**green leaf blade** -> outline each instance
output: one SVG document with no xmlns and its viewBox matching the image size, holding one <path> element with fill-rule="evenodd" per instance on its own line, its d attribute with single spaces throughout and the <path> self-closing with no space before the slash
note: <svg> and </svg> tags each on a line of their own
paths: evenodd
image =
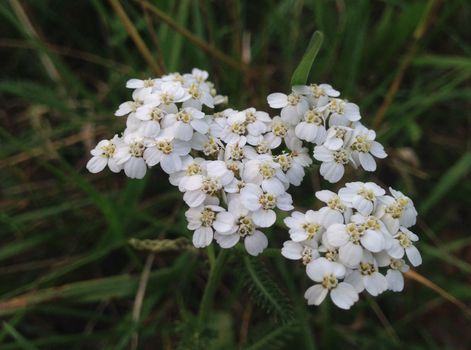
<svg viewBox="0 0 471 350">
<path fill-rule="evenodd" d="M 315 59 L 321 47 L 323 40 L 324 36 L 322 32 L 316 31 L 311 38 L 310 42 L 303 57 L 300 62 L 293 74 L 291 80 L 291 86 L 300 85 L 304 85 L 307 83 L 310 72 Z"/>
</svg>

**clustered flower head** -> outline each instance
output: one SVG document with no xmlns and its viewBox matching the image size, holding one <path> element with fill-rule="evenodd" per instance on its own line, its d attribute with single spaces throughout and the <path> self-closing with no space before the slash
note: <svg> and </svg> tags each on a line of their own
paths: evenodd
<svg viewBox="0 0 471 350">
<path fill-rule="evenodd" d="M 332 300 L 339 308 L 348 309 L 358 300 L 358 294 L 364 290 L 374 297 L 387 290 L 402 291 L 404 284 L 402 273 L 409 270 L 406 260 L 413 266 L 418 266 L 422 262 L 420 253 L 414 245 L 419 238 L 408 229 L 415 224 L 417 213 L 411 200 L 400 192 L 390 189 L 391 195 L 387 195 L 382 188 L 371 182 L 350 182 L 337 193 L 326 190 L 316 191 L 316 197 L 326 205 L 317 211 L 309 210 L 304 214 L 296 210 L 284 220 L 289 229 L 290 239 L 283 244 L 282 255 L 291 260 L 300 260 L 305 265 L 308 277 L 317 283 L 306 290 L 305 297 L 309 304 L 319 305 L 329 293 Z"/>
<path fill-rule="evenodd" d="M 86 167 L 94 174 L 108 167 L 114 173 L 122 171 L 130 178 L 143 179 L 148 169 L 158 165 L 169 177 L 169 181 L 183 193 L 183 199 L 189 208 L 185 214 L 195 247 L 206 247 L 214 241 L 223 249 L 231 248 L 241 241 L 250 255 L 259 255 L 269 244 L 263 229 L 275 224 L 278 211 L 290 211 L 294 209 L 288 188 L 301 185 L 307 167 L 315 161 L 320 162 L 320 174 L 331 183 L 338 182 L 344 174 L 345 166 L 360 167 L 369 172 L 376 169 L 376 158 L 385 158 L 386 154 L 381 144 L 375 141 L 376 133 L 361 124 L 359 106 L 339 98 L 340 93 L 327 84 L 292 87 L 291 94 L 273 93 L 267 97 L 269 106 L 280 111 L 278 116 L 271 117 L 268 113 L 251 108 L 240 110 L 230 108 L 214 111 L 217 107 L 228 103 L 227 97 L 218 94 L 206 71 L 194 69 L 188 74 L 171 73 L 156 79 L 130 79 L 125 86 L 132 90 L 132 100 L 121 104 L 114 115 L 127 118 L 123 134 L 98 142 Z M 305 292 L 309 304 L 319 304 L 329 292 L 334 303 L 343 308 L 349 308 L 358 298 L 358 292 L 364 289 L 375 296 L 387 289 L 401 291 L 403 284 L 402 273 L 408 268 L 402 258 L 405 253 L 413 266 L 420 264 L 420 255 L 412 243 L 418 239 L 408 228 L 415 223 L 416 212 L 409 198 L 392 189 L 390 197 L 374 183 L 350 183 L 337 194 L 327 191 L 319 191 L 315 195 L 328 206 L 318 211 L 294 212 L 285 221 L 290 230 L 291 240 L 284 243 L 282 254 L 289 259 L 300 259 L 305 264 L 308 277 L 319 283 Z M 386 277 L 378 269 L 387 268 Z"/>
</svg>

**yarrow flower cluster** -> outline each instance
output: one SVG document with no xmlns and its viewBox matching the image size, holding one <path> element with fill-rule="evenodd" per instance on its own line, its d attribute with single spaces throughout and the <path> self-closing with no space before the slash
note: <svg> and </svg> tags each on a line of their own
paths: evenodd
<svg viewBox="0 0 471 350">
<path fill-rule="evenodd" d="M 268 106 L 281 111 L 272 118 L 268 113 L 251 108 L 240 110 L 228 108 L 216 112 L 215 108 L 228 102 L 227 97 L 218 94 L 206 71 L 194 69 L 188 74 L 171 73 L 156 79 L 130 79 L 125 86 L 132 90 L 132 100 L 121 104 L 114 115 L 126 118 L 126 128 L 122 134 L 100 141 L 92 151 L 86 168 L 93 173 L 101 172 L 105 167 L 116 173 L 123 171 L 130 178 L 143 179 L 148 169 L 158 165 L 169 177 L 169 181 L 183 193 L 183 199 L 189 208 L 185 214 L 195 247 L 206 247 L 214 241 L 222 248 L 231 248 L 241 241 L 250 255 L 259 255 L 269 244 L 263 229 L 275 224 L 278 211 L 290 211 L 294 209 L 288 188 L 301 185 L 306 170 L 315 160 L 320 162 L 320 174 L 329 182 L 338 182 L 344 174 L 345 166 L 361 167 L 368 172 L 376 169 L 376 158 L 386 158 L 383 147 L 375 139 L 375 132 L 361 125 L 359 106 L 339 98 L 340 93 L 327 84 L 292 87 L 291 94 L 274 93 L 267 96 Z M 341 308 L 349 308 L 358 298 L 358 293 L 364 288 L 374 296 L 388 289 L 401 290 L 403 283 L 401 272 L 405 271 L 404 252 L 414 266 L 420 263 L 420 255 L 412 243 L 418 239 L 408 228 L 415 223 L 416 212 L 409 198 L 393 190 L 390 197 L 375 184 L 350 183 L 337 194 L 327 191 L 319 191 L 315 195 L 328 206 L 318 211 L 294 212 L 285 221 L 290 229 L 290 241 L 285 242 L 282 253 L 286 258 L 303 260 L 310 278 L 319 283 L 305 292 L 309 304 L 319 304 L 329 292 L 333 301 Z M 385 277 L 377 269 L 390 266 Z"/>
<path fill-rule="evenodd" d="M 413 266 L 418 266 L 422 262 L 420 253 L 414 245 L 419 237 L 408 229 L 415 224 L 417 213 L 411 200 L 400 192 L 390 189 L 391 195 L 387 195 L 382 188 L 373 183 L 352 182 L 347 184 L 336 193 L 326 190 L 316 191 L 316 197 L 327 205 L 317 211 L 309 210 L 305 214 L 295 211 L 284 220 L 289 229 L 290 239 L 283 244 L 282 255 L 291 260 L 300 260 L 305 265 L 308 277 L 318 283 L 306 290 L 305 297 L 309 304 L 319 305 L 329 293 L 332 300 L 339 308 L 348 309 L 358 300 L 358 294 L 364 290 L 375 297 L 387 290 L 402 291 L 404 284 L 402 273 L 409 270 L 406 260 Z"/>
</svg>

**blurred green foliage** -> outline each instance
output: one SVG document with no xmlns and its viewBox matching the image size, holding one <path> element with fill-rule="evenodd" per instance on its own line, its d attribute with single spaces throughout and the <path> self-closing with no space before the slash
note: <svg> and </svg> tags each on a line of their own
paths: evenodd
<svg viewBox="0 0 471 350">
<path fill-rule="evenodd" d="M 131 248 L 129 238 L 145 239 L 190 237 L 183 215 L 185 208 L 180 196 L 157 168 L 139 182 L 105 172 L 94 176 L 84 170 L 90 148 L 101 138 L 110 137 L 124 127 L 123 120 L 112 116 L 119 103 L 129 98 L 124 82 L 132 77 L 146 78 L 155 74 L 129 35 L 129 30 L 108 1 L 7 0 L 0 2 L 0 184 L 0 349 L 246 349 L 332 349 L 344 346 L 356 349 L 471 349 L 470 306 L 471 239 L 469 235 L 471 152 L 470 148 L 471 4 L 465 0 L 354 0 L 284 0 L 236 1 L 199 0 L 120 1 L 121 5 L 156 62 L 154 67 L 185 72 L 196 66 L 209 71 L 221 92 L 228 95 L 233 107 L 251 105 L 268 111 L 265 96 L 270 92 L 288 90 L 290 79 L 316 29 L 324 32 L 324 42 L 310 73 L 312 82 L 328 82 L 361 107 L 365 124 L 375 126 L 390 155 L 374 175 L 351 171 L 345 180 L 371 179 L 404 191 L 413 198 L 421 214 L 417 228 L 425 261 L 417 272 L 445 290 L 441 295 L 425 285 L 409 280 L 402 294 L 386 293 L 376 300 L 365 298 L 347 313 L 325 304 L 318 308 L 306 306 L 302 296 L 309 282 L 301 266 L 282 259 L 277 251 L 270 248 L 263 258 L 253 261 L 237 250 L 230 251 L 222 271 L 213 272 L 215 252 L 188 249 L 148 252 Z M 320 180 L 315 170 L 293 194 L 302 207 L 318 207 L 312 192 L 320 187 L 335 188 Z M 209 272 L 222 275 L 212 302 L 213 308 L 201 326 L 198 310 Z M 268 231 L 271 248 L 279 247 L 288 234 L 280 224 Z M 150 11 L 149 3 L 161 12 Z"/>
</svg>

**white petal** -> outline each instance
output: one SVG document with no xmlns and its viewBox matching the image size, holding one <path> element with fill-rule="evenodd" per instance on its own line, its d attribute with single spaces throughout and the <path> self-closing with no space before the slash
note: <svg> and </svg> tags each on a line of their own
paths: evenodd
<svg viewBox="0 0 471 350">
<path fill-rule="evenodd" d="M 314 158 L 320 161 L 325 162 L 332 162 L 334 158 L 332 152 L 325 147 L 323 146 L 316 146 L 314 149 Z"/>
<path fill-rule="evenodd" d="M 236 219 L 232 213 L 228 212 L 220 212 L 219 214 L 218 212 L 216 219 L 213 224 L 213 226 L 218 233 L 232 233 L 233 230 L 236 229 L 235 222 Z"/>
<path fill-rule="evenodd" d="M 107 159 L 99 156 L 93 156 L 87 163 L 86 167 L 90 173 L 97 173 L 103 170 L 106 166 L 108 162 Z"/>
<path fill-rule="evenodd" d="M 209 227 L 201 227 L 198 229 L 194 231 L 192 242 L 193 240 L 193 243 L 196 248 L 200 248 L 208 246 L 212 241 L 213 237 L 213 230 Z"/>
<path fill-rule="evenodd" d="M 159 134 L 160 130 L 160 125 L 158 122 L 154 121 L 146 121 L 148 122 L 143 122 L 140 127 L 139 132 L 142 133 L 142 136 L 151 138 L 155 137 Z"/>
<path fill-rule="evenodd" d="M 188 141 L 192 139 L 193 134 L 193 130 L 192 125 L 181 122 L 176 126 L 175 135 L 175 137 L 179 139 L 184 141 Z"/>
<path fill-rule="evenodd" d="M 281 194 L 285 192 L 285 188 L 281 181 L 279 179 L 275 178 L 270 178 L 272 179 L 267 179 L 262 181 L 261 187 L 265 192 L 270 193 L 277 195 Z"/>
<path fill-rule="evenodd" d="M 333 303 L 339 307 L 339 308 L 347 310 L 359 299 L 358 294 L 352 285 L 342 282 L 337 285 L 337 287 L 331 290 L 330 296 Z"/>
<path fill-rule="evenodd" d="M 163 155 L 161 160 L 160 163 L 161 168 L 168 174 L 171 174 L 181 170 L 182 164 L 181 159 L 178 155 L 172 154 L 168 154 L 170 155 Z"/>
<path fill-rule="evenodd" d="M 322 191 L 317 191 L 315 194 L 316 198 L 325 203 L 327 203 L 335 194 L 334 192 L 327 190 L 320 190 Z"/>
<path fill-rule="evenodd" d="M 328 290 L 324 288 L 320 285 L 314 285 L 307 289 L 304 295 L 304 298 L 307 299 L 308 305 L 320 305 L 328 294 Z"/>
<path fill-rule="evenodd" d="M 144 82 L 142 80 L 138 79 L 131 79 L 126 82 L 126 88 L 133 88 L 131 89 L 142 88 L 144 86 Z"/>
<path fill-rule="evenodd" d="M 189 207 L 196 207 L 202 204 L 206 198 L 206 196 L 203 192 L 199 191 L 188 191 L 184 194 L 183 198 L 186 203 Z"/>
<path fill-rule="evenodd" d="M 124 170 L 126 175 L 131 178 L 141 179 L 145 176 L 147 168 L 146 164 L 143 158 L 141 158 L 131 157 L 124 165 Z"/>
<path fill-rule="evenodd" d="M 388 289 L 395 292 L 399 292 L 403 290 L 404 286 L 404 279 L 402 274 L 400 271 L 389 269 L 387 272 L 386 277 L 388 284 Z"/>
<path fill-rule="evenodd" d="M 354 208 L 358 210 L 361 214 L 366 216 L 370 215 L 373 210 L 373 203 L 359 195 L 355 196 L 352 204 Z"/>
<path fill-rule="evenodd" d="M 225 235 L 223 235 L 215 234 L 215 238 L 217 242 L 221 247 L 226 249 L 232 247 L 238 243 L 240 238 L 239 234 Z"/>
<path fill-rule="evenodd" d="M 276 219 L 276 215 L 274 211 L 273 210 L 269 210 L 259 209 L 253 213 L 252 219 L 255 224 L 261 227 L 269 227 L 273 225 L 275 223 Z"/>
<path fill-rule="evenodd" d="M 122 166 L 118 164 L 116 160 L 114 159 L 109 159 L 108 162 L 108 166 L 111 171 L 115 173 L 119 173 L 122 169 Z"/>
<path fill-rule="evenodd" d="M 199 119 L 194 119 L 191 123 L 192 127 L 198 132 L 202 134 L 206 134 L 208 131 L 209 130 L 209 126 L 207 122 L 203 120 Z"/>
<path fill-rule="evenodd" d="M 314 260 L 308 264 L 306 268 L 306 272 L 309 278 L 316 282 L 321 282 L 326 274 L 329 274 L 331 269 L 331 262 L 325 258 L 322 257 L 315 260 Z"/>
<path fill-rule="evenodd" d="M 267 101 L 270 107 L 273 108 L 281 108 L 285 107 L 288 103 L 287 99 L 287 95 L 280 93 L 273 93 L 267 96 Z"/>
<path fill-rule="evenodd" d="M 345 225 L 341 224 L 334 224 L 327 229 L 326 236 L 327 242 L 331 245 L 335 247 L 340 247 L 346 244 L 349 240 L 349 235 L 347 234 Z"/>
<path fill-rule="evenodd" d="M 359 153 L 359 159 L 362 166 L 365 171 L 371 171 L 371 172 L 376 170 L 376 163 L 372 155 L 368 153 L 364 153 L 363 152 Z"/>
<path fill-rule="evenodd" d="M 406 253 L 407 256 L 410 262 L 413 266 L 417 266 L 421 264 L 422 262 L 422 258 L 419 251 L 418 250 L 415 246 L 411 246 L 405 249 Z"/>
<path fill-rule="evenodd" d="M 344 216 L 339 211 L 325 207 L 320 210 L 323 214 L 322 223 L 326 228 L 334 224 L 342 224 L 344 221 Z"/>
<path fill-rule="evenodd" d="M 143 157 L 149 166 L 153 166 L 159 163 L 162 157 L 162 155 L 163 153 L 156 148 L 154 147 L 149 147 L 151 148 L 147 148 L 144 152 Z"/>
<path fill-rule="evenodd" d="M 329 162 L 327 163 L 322 163 L 320 167 L 320 173 L 325 179 L 331 183 L 335 183 L 339 181 L 342 177 L 344 174 L 344 169 L 343 165 L 333 162 Z"/>
<path fill-rule="evenodd" d="M 371 149 L 370 150 L 371 154 L 378 158 L 385 158 L 387 157 L 387 153 L 384 151 L 384 147 L 379 143 L 375 141 L 373 141 L 371 145 Z"/>
<path fill-rule="evenodd" d="M 366 276 L 363 277 L 363 281 L 365 286 L 365 288 L 372 296 L 376 296 L 384 292 L 388 287 L 388 283 L 386 277 L 381 274 L 375 271 L 372 275 Z"/>
<path fill-rule="evenodd" d="M 249 254 L 255 256 L 261 253 L 268 246 L 268 242 L 267 237 L 263 233 L 259 231 L 255 231 L 253 235 L 250 235 L 245 238 L 244 243 L 246 249 Z"/>
<path fill-rule="evenodd" d="M 299 243 L 291 241 L 285 241 L 283 244 L 283 249 L 282 247 L 281 253 L 285 258 L 293 260 L 298 260 L 302 258 L 302 256 L 303 246 Z"/>
<path fill-rule="evenodd" d="M 356 244 L 351 243 L 353 242 L 348 242 L 348 243 L 339 248 L 339 257 L 340 261 L 341 261 L 350 267 L 356 267 L 360 262 L 363 254 L 363 250 L 361 246 Z"/>
<path fill-rule="evenodd" d="M 394 240 L 391 246 L 387 251 L 390 256 L 395 259 L 399 259 L 403 257 L 404 255 L 404 249 L 400 244 L 398 240 Z"/>
<path fill-rule="evenodd" d="M 346 276 L 344 280 L 344 282 L 345 282 L 353 286 L 358 293 L 361 293 L 364 289 L 364 285 L 362 277 L 359 271 L 353 271 L 353 272 Z"/>
<path fill-rule="evenodd" d="M 376 231 L 371 230 L 367 230 L 362 236 L 360 240 L 362 245 L 371 252 L 377 253 L 384 249 L 385 242 L 382 234 Z"/>
</svg>

